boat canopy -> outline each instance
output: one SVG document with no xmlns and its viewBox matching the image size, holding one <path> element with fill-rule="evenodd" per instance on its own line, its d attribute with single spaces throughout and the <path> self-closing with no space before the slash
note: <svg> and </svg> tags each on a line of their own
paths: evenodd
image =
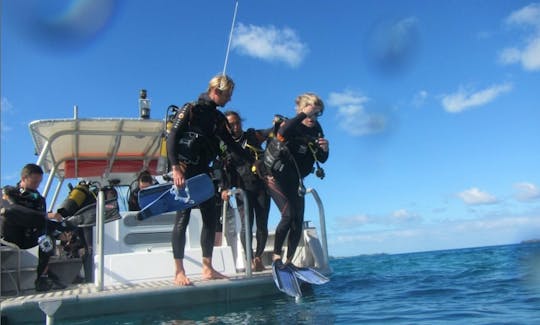
<svg viewBox="0 0 540 325">
<path fill-rule="evenodd" d="M 30 123 L 29 127 L 35 146 L 35 152 L 39 157 L 37 162 L 50 177 L 44 195 L 49 190 L 51 178 L 56 178 L 61 182 L 67 178 L 79 178 L 103 180 L 110 179 L 114 175 L 120 175 L 119 181 L 123 181 L 121 174 L 133 180 L 133 175 L 145 169 L 155 175 L 160 151 L 160 144 L 165 125 L 163 120 L 157 120 L 129 118 L 103 118 L 81 119 L 60 119 L 38 120 Z"/>
</svg>

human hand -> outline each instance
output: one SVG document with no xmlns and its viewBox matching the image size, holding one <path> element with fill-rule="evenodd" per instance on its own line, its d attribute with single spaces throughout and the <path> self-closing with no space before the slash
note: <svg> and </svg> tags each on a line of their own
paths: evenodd
<svg viewBox="0 0 540 325">
<path fill-rule="evenodd" d="M 222 189 L 221 196 L 222 200 L 224 201 L 228 201 L 230 196 L 229 194 L 229 190 L 227 189 L 223 190 Z"/>
<path fill-rule="evenodd" d="M 59 213 L 55 212 L 51 212 L 49 213 L 48 214 L 48 218 L 54 220 L 59 221 L 57 222 L 62 222 L 63 220 L 63 216 Z"/>
<path fill-rule="evenodd" d="M 319 146 L 323 151 L 328 152 L 329 148 L 329 143 L 327 139 L 323 138 L 318 138 L 318 140 L 317 141 Z"/>
<path fill-rule="evenodd" d="M 185 181 L 184 172 L 180 166 L 175 166 L 177 165 L 173 166 L 173 170 L 172 174 L 173 178 L 173 184 L 178 188 L 183 188 L 185 184 Z"/>
</svg>

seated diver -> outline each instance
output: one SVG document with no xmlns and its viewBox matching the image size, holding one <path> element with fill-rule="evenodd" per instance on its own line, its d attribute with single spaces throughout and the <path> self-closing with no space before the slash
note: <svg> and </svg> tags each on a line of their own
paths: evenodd
<svg viewBox="0 0 540 325">
<path fill-rule="evenodd" d="M 2 190 L 2 206 L 0 216 L 0 235 L 4 240 L 15 244 L 22 249 L 28 249 L 39 245 L 38 256 L 37 276 L 35 282 L 35 291 L 45 291 L 65 288 L 65 285 L 60 282 L 57 276 L 48 270 L 49 261 L 54 252 L 54 242 L 51 238 L 55 233 L 59 233 L 67 229 L 58 222 L 62 220 L 62 216 L 57 213 L 47 213 L 45 198 L 38 192 L 38 188 L 43 178 L 43 170 L 37 164 L 27 164 L 22 168 L 20 182 L 15 186 L 5 186 Z"/>
<path fill-rule="evenodd" d="M 138 176 L 136 180 L 137 181 L 137 185 L 135 189 L 130 191 L 128 201 L 128 205 L 129 211 L 137 211 L 141 210 L 138 201 L 138 195 L 141 189 L 143 189 L 155 184 L 156 184 L 154 179 L 148 171 L 142 171 Z"/>
</svg>

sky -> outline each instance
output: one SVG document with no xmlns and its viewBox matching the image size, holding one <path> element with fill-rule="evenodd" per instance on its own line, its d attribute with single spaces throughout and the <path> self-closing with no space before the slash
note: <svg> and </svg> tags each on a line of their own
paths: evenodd
<svg viewBox="0 0 540 325">
<path fill-rule="evenodd" d="M 540 2 L 492 0 L 401 1 L 395 0 L 345 0 L 239 1 L 227 66 L 225 60 L 235 5 L 234 0 L 146 1 L 81 0 L 77 1 L 2 0 L 1 9 L 1 185 L 15 184 L 23 164 L 38 161 L 27 126 L 32 120 L 73 117 L 73 105 L 78 105 L 80 117 L 138 117 L 138 90 L 147 88 L 153 118 L 162 118 L 170 104 L 181 105 L 198 97 L 212 77 L 224 71 L 237 82 L 232 100 L 225 108 L 240 111 L 245 127 L 268 128 L 275 113 L 293 117 L 295 97 L 305 92 L 316 92 L 325 102 L 325 113 L 319 120 L 330 143 L 330 158 L 323 166 L 326 178 L 307 177 L 306 186 L 315 188 L 324 203 L 329 251 L 331 256 L 424 251 L 516 243 L 540 236 Z M 305 219 L 319 225 L 315 202 L 308 196 Z M 269 223 L 272 230 L 280 218 L 273 206 Z"/>
</svg>

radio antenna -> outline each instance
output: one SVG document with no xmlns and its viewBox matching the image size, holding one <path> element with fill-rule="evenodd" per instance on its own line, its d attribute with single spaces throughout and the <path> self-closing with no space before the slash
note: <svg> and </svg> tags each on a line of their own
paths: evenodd
<svg viewBox="0 0 540 325">
<path fill-rule="evenodd" d="M 225 57 L 225 61 L 222 75 L 226 76 L 226 71 L 228 60 L 232 39 L 235 23 L 237 13 L 238 5 L 239 1 L 237 0 L 235 2 L 235 6 L 232 23 L 230 31 L 230 33 L 227 48 Z"/>
</svg>

